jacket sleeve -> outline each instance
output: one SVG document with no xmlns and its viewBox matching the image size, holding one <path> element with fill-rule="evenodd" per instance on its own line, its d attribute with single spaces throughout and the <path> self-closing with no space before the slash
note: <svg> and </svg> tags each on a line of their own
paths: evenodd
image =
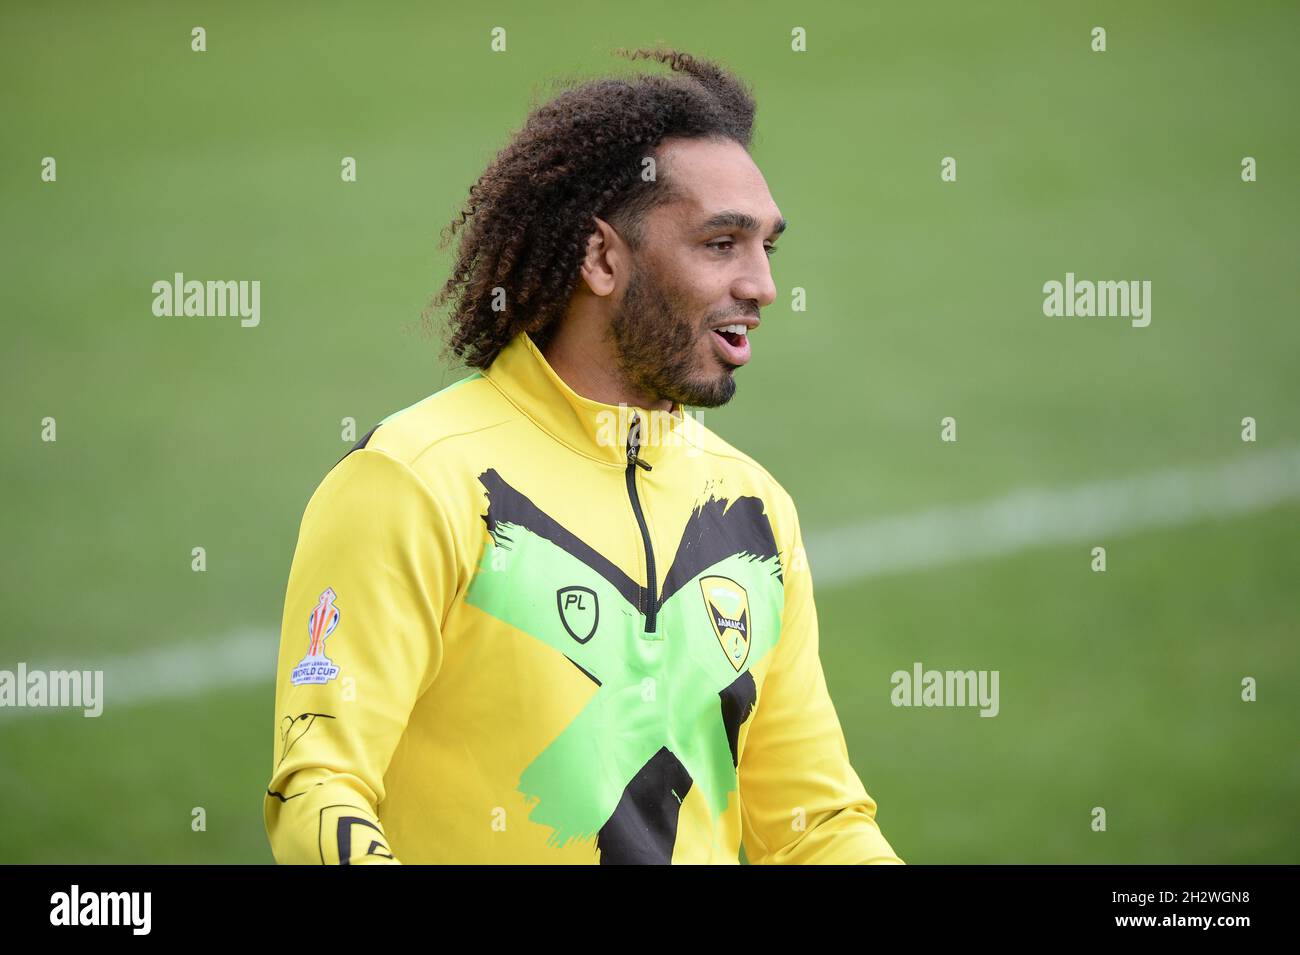
<svg viewBox="0 0 1300 955">
<path fill-rule="evenodd" d="M 781 634 L 759 694 L 738 770 L 744 847 L 749 863 L 902 864 L 875 821 L 877 807 L 850 763 L 846 743 L 825 682 L 819 655 L 819 634 L 810 573 L 797 516 L 791 502 L 787 509 L 793 528 L 792 542 L 782 558 L 785 595 Z"/>
<path fill-rule="evenodd" d="M 264 802 L 264 822 L 275 859 L 282 864 L 396 864 L 402 847 L 390 845 L 376 810 L 385 797 L 384 777 L 416 700 L 430 687 L 442 660 L 442 624 L 457 587 L 458 567 L 450 528 L 429 489 L 409 467 L 380 450 L 355 449 L 330 471 L 311 499 L 304 514 L 287 587 L 276 679 L 274 765 Z"/>
</svg>

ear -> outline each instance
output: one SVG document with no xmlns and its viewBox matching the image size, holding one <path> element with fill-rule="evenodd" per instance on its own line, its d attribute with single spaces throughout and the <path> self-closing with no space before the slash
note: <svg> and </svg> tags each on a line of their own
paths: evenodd
<svg viewBox="0 0 1300 955">
<path fill-rule="evenodd" d="M 582 278 L 593 293 L 602 297 L 610 295 L 622 282 L 630 261 L 629 249 L 611 225 L 598 217 L 593 217 L 597 228 L 589 235 L 586 253 L 580 269 Z"/>
</svg>

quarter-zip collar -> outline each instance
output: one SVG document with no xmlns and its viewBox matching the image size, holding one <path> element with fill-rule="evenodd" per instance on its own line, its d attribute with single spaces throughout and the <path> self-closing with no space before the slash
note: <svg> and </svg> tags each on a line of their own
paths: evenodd
<svg viewBox="0 0 1300 955">
<path fill-rule="evenodd" d="M 622 469 L 628 465 L 628 436 L 634 420 L 640 420 L 639 459 L 652 465 L 686 448 L 686 418 L 681 404 L 675 402 L 671 412 L 598 402 L 579 395 L 554 370 L 527 333 L 521 332 L 512 339 L 483 373 L 516 407 L 551 436 L 584 456 Z"/>
</svg>

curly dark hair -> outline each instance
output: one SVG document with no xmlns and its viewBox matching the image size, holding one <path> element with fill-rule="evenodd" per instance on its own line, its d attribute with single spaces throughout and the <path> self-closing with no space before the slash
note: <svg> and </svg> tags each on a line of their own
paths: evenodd
<svg viewBox="0 0 1300 955">
<path fill-rule="evenodd" d="M 487 368 L 516 333 L 526 330 L 541 347 L 549 340 L 571 297 L 597 216 L 612 224 L 633 250 L 641 247 L 645 215 L 675 196 L 671 183 L 658 174 L 650 182 L 642 178 L 643 162 L 666 137 L 727 138 L 749 149 L 755 110 L 753 95 L 741 81 L 716 64 L 670 49 L 614 50 L 628 60 L 653 59 L 669 66 L 673 74 L 602 78 L 575 84 L 530 113 L 522 128 L 499 153 L 477 181 L 457 217 L 442 230 L 441 249 L 460 231 L 460 244 L 449 279 L 428 304 L 422 316 L 428 329 L 433 312 L 450 303 L 446 348 L 473 368 Z"/>
</svg>

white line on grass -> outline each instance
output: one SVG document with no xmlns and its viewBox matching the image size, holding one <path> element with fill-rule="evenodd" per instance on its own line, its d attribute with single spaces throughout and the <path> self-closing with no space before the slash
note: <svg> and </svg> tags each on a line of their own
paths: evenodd
<svg viewBox="0 0 1300 955">
<path fill-rule="evenodd" d="M 1227 462 L 1206 466 L 1174 468 L 1133 477 L 1092 482 L 1066 488 L 1026 488 L 970 505 L 942 506 L 885 518 L 870 519 L 813 535 L 806 544 L 818 588 L 840 586 L 867 578 L 930 568 L 957 561 L 1004 556 L 1036 547 L 1073 542 L 1105 543 L 1116 536 L 1259 511 L 1300 496 L 1300 447 L 1268 451 L 1250 450 Z M 278 633 L 246 629 L 200 644 L 181 644 L 113 658 L 56 665 L 29 664 L 29 669 L 104 670 L 105 717 L 118 708 L 188 697 L 211 689 L 271 684 L 278 651 Z M 82 719 L 77 709 L 2 707 L 0 726 L 19 715 L 64 712 Z"/>
<path fill-rule="evenodd" d="M 104 710 L 99 718 L 111 716 L 115 709 L 172 699 L 190 697 L 208 690 L 229 687 L 243 687 L 272 681 L 278 654 L 278 634 L 267 630 L 245 629 L 228 634 L 217 640 L 160 647 L 137 653 L 99 659 L 51 662 L 26 661 L 28 671 L 99 670 L 103 672 Z M 81 707 L 0 707 L 0 725 L 25 716 L 64 714 L 67 718 L 85 719 Z M 4 669 L 16 670 L 17 660 L 0 663 Z"/>
<path fill-rule="evenodd" d="M 919 570 L 959 561 L 1003 556 L 1036 547 L 1075 542 L 1103 544 L 1115 536 L 1259 511 L 1300 496 L 1300 447 L 1264 451 L 1250 450 L 1229 461 L 1209 466 L 1172 468 L 1133 477 L 1097 481 L 1064 488 L 1022 488 L 999 497 L 967 505 L 941 506 L 890 517 L 869 519 L 816 534 L 806 544 L 816 586 L 832 587 L 871 577 Z"/>
</svg>

